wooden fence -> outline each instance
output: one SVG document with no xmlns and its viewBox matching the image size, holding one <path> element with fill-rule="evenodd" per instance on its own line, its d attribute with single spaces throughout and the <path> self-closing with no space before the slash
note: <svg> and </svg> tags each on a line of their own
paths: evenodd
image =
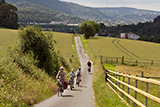
<svg viewBox="0 0 160 107">
<path fill-rule="evenodd" d="M 138 65 L 139 64 L 144 64 L 151 65 L 151 66 L 159 64 L 160 66 L 160 60 L 158 61 L 140 61 L 133 59 L 126 58 L 123 56 L 121 57 L 104 57 L 104 61 L 107 63 L 116 64 L 124 64 L 125 63 Z"/>
<path fill-rule="evenodd" d="M 116 92 L 115 88 L 116 89 L 120 92 L 127 97 L 127 101 L 129 104 L 129 99 L 133 101 L 134 102 L 134 106 L 139 105 L 137 106 L 146 107 L 148 106 L 148 98 L 158 103 L 160 103 L 160 98 L 157 97 L 149 93 L 148 92 L 149 86 L 148 88 L 149 84 L 152 84 L 160 86 L 160 81 L 159 81 L 152 79 L 147 78 L 143 78 L 136 76 L 131 76 L 129 73 L 129 75 L 118 72 L 113 71 L 109 70 L 106 70 L 103 63 L 102 58 L 101 56 L 101 62 L 103 69 L 104 69 L 107 80 L 111 86 L 112 85 L 114 88 L 114 89 Z M 137 88 L 138 81 L 145 82 L 146 84 L 146 91 L 141 90 Z M 137 99 L 137 93 L 141 94 L 141 95 L 145 96 L 145 104 L 143 104 L 139 101 Z M 135 87 L 130 84 L 130 79 L 134 79 L 135 81 Z M 134 93 L 134 97 L 130 95 L 130 89 L 134 90 L 135 91 Z M 124 86 L 127 87 L 127 92 L 125 91 L 124 90 Z M 126 78 L 128 83 L 125 82 L 125 80 Z M 121 87 L 120 88 L 120 83 L 123 86 Z"/>
</svg>

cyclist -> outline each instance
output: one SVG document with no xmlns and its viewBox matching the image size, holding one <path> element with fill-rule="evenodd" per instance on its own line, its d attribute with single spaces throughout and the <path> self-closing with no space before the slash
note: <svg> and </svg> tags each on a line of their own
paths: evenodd
<svg viewBox="0 0 160 107">
<path fill-rule="evenodd" d="M 76 76 L 74 71 L 76 70 L 72 69 L 72 73 L 71 71 L 67 76 L 67 78 L 70 74 L 69 84 L 71 80 L 72 82 L 71 87 L 72 85 L 71 89 L 74 88 L 74 80 L 75 76 Z"/>
<path fill-rule="evenodd" d="M 81 67 L 79 67 L 76 73 L 77 78 L 76 79 L 76 84 L 78 81 L 79 78 L 81 82 L 82 70 L 81 72 Z"/>
<path fill-rule="evenodd" d="M 62 93 L 64 89 L 63 84 L 65 80 L 66 76 L 66 72 L 65 72 L 63 67 L 60 67 L 60 71 L 58 73 L 56 77 L 58 84 L 61 88 L 62 90 L 61 89 Z"/>
<path fill-rule="evenodd" d="M 87 63 L 88 67 L 88 71 L 91 72 L 91 65 L 92 65 L 91 61 L 88 61 Z"/>
</svg>

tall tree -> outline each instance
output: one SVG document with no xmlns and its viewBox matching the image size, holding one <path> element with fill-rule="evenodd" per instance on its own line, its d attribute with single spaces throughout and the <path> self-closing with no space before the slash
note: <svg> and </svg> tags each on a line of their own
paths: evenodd
<svg viewBox="0 0 160 107">
<path fill-rule="evenodd" d="M 16 14 L 17 8 L 16 7 L 10 4 L 4 2 L 6 1 L 2 0 L 0 2 L 0 27 L 11 28 L 18 28 L 18 22 L 17 24 L 18 20 L 18 17 L 17 12 Z"/>
<path fill-rule="evenodd" d="M 79 27 L 81 31 L 85 34 L 85 38 L 87 39 L 91 37 L 95 37 L 93 36 L 100 31 L 100 24 L 97 23 L 93 21 L 88 20 L 90 21 L 84 21 Z"/>
</svg>

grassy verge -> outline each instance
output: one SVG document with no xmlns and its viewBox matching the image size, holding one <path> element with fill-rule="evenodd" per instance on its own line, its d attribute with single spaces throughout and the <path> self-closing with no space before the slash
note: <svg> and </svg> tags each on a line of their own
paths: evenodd
<svg viewBox="0 0 160 107">
<path fill-rule="evenodd" d="M 94 67 L 93 80 L 93 86 L 95 97 L 96 106 L 99 107 L 114 107 L 112 106 L 117 107 L 127 107 L 127 105 L 113 92 L 107 84 L 106 85 L 104 71 L 103 72 L 102 68 L 100 64 L 100 61 L 98 57 L 96 58 L 90 49 L 88 45 L 87 40 L 86 40 L 82 37 L 81 39 L 84 47 L 87 53 L 91 58 L 91 59 L 94 63 Z M 108 65 L 109 68 L 111 69 L 115 69 L 115 66 Z"/>
<path fill-rule="evenodd" d="M 18 53 L 14 53 L 10 50 L 5 49 L 9 46 L 14 47 L 18 41 L 18 35 L 17 30 L 4 29 L 0 29 L 0 32 L 4 32 L 0 34 L 0 85 L 0 107 L 28 107 L 40 102 L 52 96 L 57 92 L 57 88 L 55 80 L 46 74 L 45 71 L 36 67 L 36 60 L 32 59 L 32 56 L 29 55 L 25 56 L 19 56 Z M 74 39 L 72 36 L 72 34 L 64 33 L 53 32 L 54 36 L 54 40 L 56 40 L 57 44 L 56 43 L 55 48 L 58 53 L 58 50 L 60 55 L 64 56 L 59 58 L 64 61 L 61 61 L 61 63 L 69 64 L 69 67 L 72 68 L 77 69 L 80 65 L 78 60 L 78 56 L 76 52 L 76 49 Z M 14 56 L 15 57 L 11 57 L 11 52 Z M 18 64 L 17 61 L 15 63 L 15 59 L 18 60 Z M 71 70 L 69 69 L 66 71 L 68 72 Z"/>
</svg>

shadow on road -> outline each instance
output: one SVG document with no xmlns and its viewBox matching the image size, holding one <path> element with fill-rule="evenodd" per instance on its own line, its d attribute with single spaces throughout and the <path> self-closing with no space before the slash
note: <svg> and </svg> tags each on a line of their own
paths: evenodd
<svg viewBox="0 0 160 107">
<path fill-rule="evenodd" d="M 78 86 L 80 87 L 87 88 L 87 86 Z"/>
<path fill-rule="evenodd" d="M 69 95 L 64 95 L 61 97 L 73 97 L 75 96 Z"/>
<path fill-rule="evenodd" d="M 83 90 L 77 89 L 72 89 L 72 91 L 81 91 Z"/>
</svg>

